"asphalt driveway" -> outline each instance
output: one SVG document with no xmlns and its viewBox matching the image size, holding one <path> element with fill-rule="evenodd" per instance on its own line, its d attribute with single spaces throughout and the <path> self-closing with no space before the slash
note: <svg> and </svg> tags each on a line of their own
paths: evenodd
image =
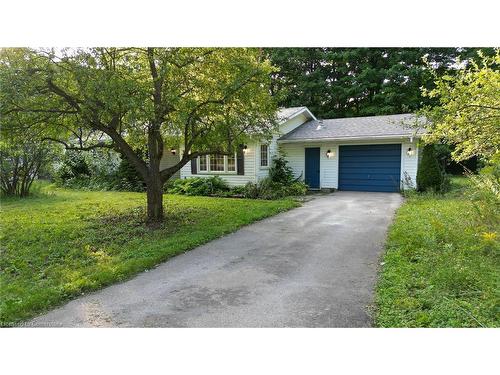
<svg viewBox="0 0 500 375">
<path fill-rule="evenodd" d="M 176 257 L 130 280 L 74 300 L 62 307 L 28 322 L 27 326 L 100 327 L 116 326 L 153 327 L 368 327 L 371 323 L 369 312 L 377 271 L 377 267 L 388 226 L 402 199 L 399 194 L 388 193 L 337 192 L 333 194 L 316 197 L 301 207 L 245 227 L 236 232 Z"/>
</svg>

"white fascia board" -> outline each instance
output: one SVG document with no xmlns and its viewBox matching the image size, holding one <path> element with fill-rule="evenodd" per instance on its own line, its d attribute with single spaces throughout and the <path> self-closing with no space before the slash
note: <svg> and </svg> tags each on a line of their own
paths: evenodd
<svg viewBox="0 0 500 375">
<path fill-rule="evenodd" d="M 335 142 L 349 140 L 365 140 L 370 141 L 368 140 L 398 139 L 402 140 L 408 138 L 408 139 L 413 138 L 413 139 L 420 138 L 422 135 L 391 135 L 389 136 L 386 135 L 382 136 L 377 136 L 347 137 L 325 138 L 317 138 L 286 140 L 279 140 L 278 138 L 278 143 L 286 143 L 321 142 Z"/>
<path fill-rule="evenodd" d="M 317 119 L 310 110 L 306 107 L 304 109 L 299 112 L 299 114 L 302 113 L 307 113 L 313 120 L 317 120 Z"/>
<path fill-rule="evenodd" d="M 292 119 L 301 114 L 306 114 L 306 116 L 314 120 L 318 120 L 317 119 L 307 107 L 304 107 L 304 108 L 294 113 L 290 116 L 279 123 L 279 125 L 281 125 Z"/>
</svg>

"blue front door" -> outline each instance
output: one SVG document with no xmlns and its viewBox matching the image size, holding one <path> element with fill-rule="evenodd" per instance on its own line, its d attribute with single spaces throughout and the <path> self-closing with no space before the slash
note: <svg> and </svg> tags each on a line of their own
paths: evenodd
<svg viewBox="0 0 500 375">
<path fill-rule="evenodd" d="M 320 186 L 320 148 L 305 148 L 305 183 L 312 189 L 318 189 Z"/>
</svg>

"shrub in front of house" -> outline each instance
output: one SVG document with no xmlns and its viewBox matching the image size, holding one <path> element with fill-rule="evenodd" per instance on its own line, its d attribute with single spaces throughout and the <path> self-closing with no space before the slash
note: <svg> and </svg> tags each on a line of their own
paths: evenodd
<svg viewBox="0 0 500 375">
<path fill-rule="evenodd" d="M 221 177 L 217 176 L 207 177 L 208 178 L 198 177 L 194 177 L 174 180 L 166 189 L 167 192 L 175 194 L 180 194 L 194 196 L 223 196 L 230 192 L 230 187 Z"/>
<path fill-rule="evenodd" d="M 258 199 L 266 199 L 270 200 L 275 199 L 286 196 L 284 189 L 284 185 L 280 183 L 273 182 L 269 176 L 260 180 L 256 183 L 249 182 L 245 186 L 244 196 L 247 198 Z"/>
<path fill-rule="evenodd" d="M 296 181 L 291 184 L 287 187 L 287 191 L 288 195 L 295 196 L 302 196 L 306 194 L 308 189 L 308 185 L 301 181 Z"/>
<path fill-rule="evenodd" d="M 294 180 L 293 172 L 284 156 L 280 155 L 273 158 L 271 165 L 269 169 L 269 177 L 272 181 L 276 183 L 280 183 L 287 186 L 293 184 Z"/>
<path fill-rule="evenodd" d="M 269 200 L 283 198 L 289 196 L 301 196 L 306 194 L 308 187 L 304 182 L 294 178 L 292 169 L 288 165 L 288 161 L 282 156 L 273 157 L 272 163 L 269 169 L 269 176 L 260 180 L 256 183 L 247 183 L 244 190 L 244 196 L 248 198 L 268 199 Z"/>
<path fill-rule="evenodd" d="M 270 177 L 267 177 L 262 179 L 257 183 L 248 182 L 245 186 L 243 196 L 246 198 L 271 200 L 278 199 L 290 196 L 301 196 L 306 194 L 308 187 L 303 181 L 297 181 L 293 182 L 288 185 L 278 182 L 272 181 Z"/>
<path fill-rule="evenodd" d="M 269 172 L 269 176 L 258 181 L 257 183 L 249 182 L 244 186 L 240 186 L 230 187 L 221 177 L 217 176 L 207 177 L 193 177 L 175 180 L 167 185 L 165 189 L 166 192 L 176 194 L 206 196 L 229 197 L 238 197 L 254 199 L 262 199 L 271 200 L 283 198 L 289 196 L 298 196 L 305 195 L 307 191 L 307 186 L 303 181 L 294 180 L 291 168 L 289 168 L 285 159 L 281 157 L 276 157 L 273 161 Z"/>
<path fill-rule="evenodd" d="M 422 156 L 417 173 L 416 179 L 418 191 L 432 191 L 436 192 L 445 191 L 447 184 L 447 180 L 439 165 L 435 152 L 434 145 L 425 145 L 422 152 Z"/>
</svg>

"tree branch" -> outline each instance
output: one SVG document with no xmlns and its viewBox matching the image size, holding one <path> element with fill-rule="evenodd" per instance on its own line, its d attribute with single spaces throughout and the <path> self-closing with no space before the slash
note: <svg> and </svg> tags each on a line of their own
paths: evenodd
<svg viewBox="0 0 500 375">
<path fill-rule="evenodd" d="M 79 112 L 80 110 L 80 105 L 79 105 L 81 102 L 67 93 L 56 85 L 53 82 L 49 77 L 47 81 L 48 88 L 54 93 L 62 98 L 72 107 Z"/>
<path fill-rule="evenodd" d="M 50 141 L 58 143 L 63 145 L 67 151 L 68 150 L 89 151 L 94 149 L 101 148 L 113 148 L 114 146 L 115 145 L 103 142 L 100 142 L 96 144 L 88 146 L 82 146 L 84 145 L 80 142 L 79 141 L 79 146 L 74 146 L 62 140 L 50 137 L 45 137 L 40 140 L 45 141 Z"/>
<path fill-rule="evenodd" d="M 115 129 L 110 128 L 105 126 L 101 124 L 99 130 L 101 130 L 109 136 L 110 136 L 114 143 L 130 162 L 130 163 L 134 165 L 141 176 L 146 182 L 150 180 L 147 163 L 140 157 L 137 154 L 132 148 Z"/>
<path fill-rule="evenodd" d="M 171 61 L 169 62 L 177 68 L 181 69 L 190 65 L 194 63 L 199 62 L 205 57 L 210 55 L 216 51 L 214 50 L 209 50 L 198 56 L 194 57 L 190 59 L 182 64 L 179 64 L 173 61 Z"/>
</svg>

